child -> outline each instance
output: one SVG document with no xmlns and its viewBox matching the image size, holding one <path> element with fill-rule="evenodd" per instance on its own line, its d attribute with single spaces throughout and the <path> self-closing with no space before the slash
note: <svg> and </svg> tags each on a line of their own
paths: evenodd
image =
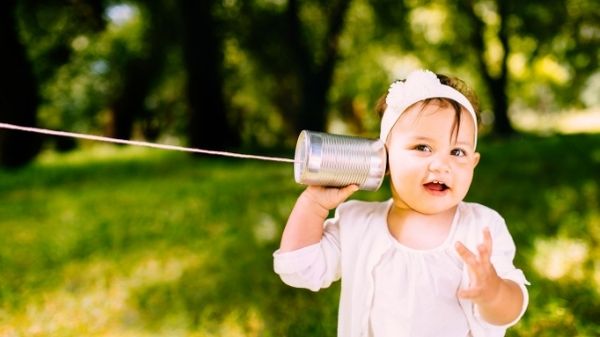
<svg viewBox="0 0 600 337">
<path fill-rule="evenodd" d="M 338 279 L 342 280 L 339 308 L 338 336 L 454 336 L 459 337 L 500 336 L 523 315 L 528 303 L 527 282 L 522 271 L 514 267 L 515 245 L 503 219 L 498 213 L 480 204 L 463 202 L 480 156 L 476 151 L 478 115 L 475 106 L 476 100 L 460 80 L 421 70 L 410 73 L 406 80 L 393 82 L 383 103 L 380 139 L 386 143 L 392 198 L 383 202 L 344 201 L 358 188 L 354 185 L 338 188 L 310 186 L 300 195 L 291 213 L 283 233 L 279 250 L 274 253 L 274 269 L 288 285 L 316 290 L 325 288 Z M 327 220 L 328 212 L 335 208 L 335 217 Z"/>
</svg>

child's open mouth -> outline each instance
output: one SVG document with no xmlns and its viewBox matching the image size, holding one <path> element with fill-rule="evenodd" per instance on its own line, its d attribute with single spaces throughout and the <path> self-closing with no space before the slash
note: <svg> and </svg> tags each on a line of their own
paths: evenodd
<svg viewBox="0 0 600 337">
<path fill-rule="evenodd" d="M 424 185 L 427 190 L 434 191 L 442 192 L 450 188 L 444 183 L 440 181 L 434 180 L 434 181 L 424 184 Z"/>
</svg>

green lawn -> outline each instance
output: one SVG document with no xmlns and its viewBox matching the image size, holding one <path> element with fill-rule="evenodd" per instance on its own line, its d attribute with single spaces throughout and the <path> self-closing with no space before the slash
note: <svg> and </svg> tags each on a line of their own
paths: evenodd
<svg viewBox="0 0 600 337">
<path fill-rule="evenodd" d="M 185 154 L 127 147 L 95 146 L 88 150 L 66 155 L 45 154 L 34 164 L 20 171 L 0 171 L 0 336 L 335 336 L 339 284 L 318 293 L 286 287 L 272 271 L 272 253 L 276 248 L 285 220 L 302 186 L 294 184 L 291 164 L 287 164 L 202 157 L 196 160 Z M 503 213 L 518 245 L 517 261 L 532 282 L 530 308 L 521 323 L 509 331 L 509 336 L 600 336 L 600 135 L 573 135 L 541 138 L 528 136 L 507 141 L 481 140 L 482 159 L 468 199 L 486 204 Z M 385 187 L 378 192 L 358 192 L 354 198 L 377 200 L 389 197 Z"/>
</svg>

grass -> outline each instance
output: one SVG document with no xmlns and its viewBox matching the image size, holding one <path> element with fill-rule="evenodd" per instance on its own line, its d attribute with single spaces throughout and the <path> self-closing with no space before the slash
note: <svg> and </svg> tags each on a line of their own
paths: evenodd
<svg viewBox="0 0 600 337">
<path fill-rule="evenodd" d="M 95 146 L 87 150 L 66 155 L 46 154 L 31 166 L 18 171 L 0 171 L 0 336 L 336 336 L 338 285 L 318 293 L 286 287 L 272 271 L 272 253 L 276 248 L 286 218 L 301 188 L 293 182 L 292 165 L 202 157 L 196 160 L 187 155 L 137 148 Z M 600 134 L 542 137 L 525 136 L 508 141 L 481 140 L 482 157 L 468 198 L 489 205 L 503 214 L 518 245 L 517 262 L 532 283 L 530 308 L 521 322 L 509 331 L 509 336 L 600 336 L 600 207 Z M 377 192 L 359 192 L 355 198 L 377 200 L 390 196 L 386 187 Z"/>
</svg>

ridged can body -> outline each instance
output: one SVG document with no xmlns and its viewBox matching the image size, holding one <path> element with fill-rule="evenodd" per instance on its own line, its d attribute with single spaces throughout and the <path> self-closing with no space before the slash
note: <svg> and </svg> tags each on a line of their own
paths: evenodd
<svg viewBox="0 0 600 337">
<path fill-rule="evenodd" d="M 295 181 L 300 184 L 339 187 L 355 184 L 362 190 L 376 191 L 381 186 L 386 172 L 387 156 L 384 144 L 381 140 L 317 132 L 304 130 L 299 135 L 295 149 L 294 170 Z"/>
</svg>

